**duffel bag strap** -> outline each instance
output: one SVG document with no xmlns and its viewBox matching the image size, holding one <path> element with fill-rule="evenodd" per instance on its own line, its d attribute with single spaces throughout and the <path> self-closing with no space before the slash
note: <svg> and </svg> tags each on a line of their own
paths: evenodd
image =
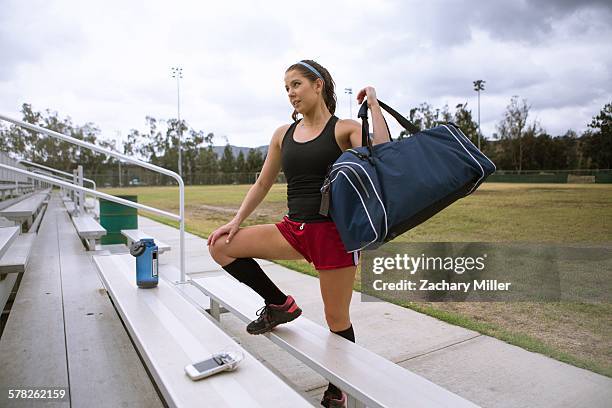
<svg viewBox="0 0 612 408">
<path fill-rule="evenodd" d="M 379 105 L 392 116 L 394 117 L 403 128 L 411 134 L 415 134 L 421 130 L 406 118 L 396 111 L 384 103 L 378 100 Z M 362 119 L 362 146 L 367 146 L 371 153 L 371 142 L 369 138 L 369 127 L 367 111 L 368 112 L 367 100 L 362 103 L 358 115 L 358 117 Z"/>
</svg>

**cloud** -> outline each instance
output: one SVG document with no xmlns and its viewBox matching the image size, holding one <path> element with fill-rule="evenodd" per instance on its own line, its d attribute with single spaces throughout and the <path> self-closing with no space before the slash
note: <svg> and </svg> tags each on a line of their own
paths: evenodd
<svg viewBox="0 0 612 408">
<path fill-rule="evenodd" d="M 0 49 L 2 53 L 2 62 L 0 66 L 0 81 L 8 81 L 18 74 L 18 67 L 29 64 L 36 64 L 47 59 L 54 59 L 59 55 L 63 57 L 73 54 L 77 54 L 84 45 L 82 33 L 78 29 L 74 29 L 60 8 L 53 7 L 46 2 L 38 1 L 28 2 L 27 6 L 21 2 L 4 0 L 1 5 L 2 11 L 0 15 Z M 39 8 L 45 9 L 45 14 L 37 14 L 30 11 Z"/>
<path fill-rule="evenodd" d="M 569 126 L 580 131 L 612 96 L 611 7 L 606 1 L 520 1 L 514 2 L 458 1 L 315 1 L 295 7 L 280 1 L 203 3 L 180 1 L 170 5 L 163 1 L 90 3 L 65 0 L 31 3 L 3 0 L 3 12 L 0 16 L 0 47 L 4 55 L 0 70 L 0 110 L 16 117 L 22 102 L 32 103 L 36 110 L 53 109 L 79 123 L 94 122 L 101 127 L 103 135 L 114 138 L 119 130 L 125 138 L 130 128 L 143 128 L 145 115 L 166 119 L 177 117 L 177 85 L 170 75 L 170 66 L 181 65 L 185 77 L 180 82 L 181 115 L 193 127 L 218 135 L 217 143 L 223 143 L 222 135 L 227 135 L 233 145 L 257 146 L 269 143 L 273 130 L 290 120 L 291 109 L 284 90 L 283 77 L 285 69 L 298 59 L 313 58 L 328 68 L 336 81 L 338 101 L 337 116 L 349 117 L 349 102 L 343 88 L 352 87 L 355 95 L 360 86 L 375 85 L 380 99 L 403 112 L 425 101 L 437 107 L 467 102 L 475 114 L 476 96 L 471 82 L 479 78 L 488 81 L 481 100 L 483 133 L 491 135 L 512 95 L 518 95 L 532 104 L 532 112 L 552 134 L 563 134 Z M 389 121 L 396 134 L 400 128 Z M 353 99 L 353 117 L 358 109 Z"/>
<path fill-rule="evenodd" d="M 446 48 L 466 43 L 472 39 L 471 30 L 478 30 L 486 32 L 494 39 L 506 42 L 522 42 L 532 44 L 544 42 L 552 43 L 555 39 L 554 32 L 559 23 L 583 14 L 597 17 L 577 26 L 573 26 L 571 33 L 581 33 L 593 25 L 603 26 L 612 14 L 612 3 L 604 0 L 525 0 L 509 1 L 457 0 L 453 1 L 435 0 L 424 2 L 395 0 L 398 16 L 403 16 L 404 25 L 410 26 L 437 47 Z"/>
</svg>

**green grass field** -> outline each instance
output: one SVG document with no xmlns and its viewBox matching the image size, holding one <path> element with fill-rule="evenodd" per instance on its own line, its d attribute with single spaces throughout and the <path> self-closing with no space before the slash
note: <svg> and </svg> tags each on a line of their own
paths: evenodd
<svg viewBox="0 0 612 408">
<path fill-rule="evenodd" d="M 506 242 L 607 243 L 612 249 L 612 185 L 598 184 L 525 184 L 485 183 L 472 195 L 460 200 L 418 227 L 397 238 L 394 242 Z M 544 355 L 612 377 L 612 305 L 570 302 L 541 303 L 531 302 L 410 302 L 401 305 L 456 325 L 462 326 Z M 246 185 L 224 185 L 220 186 L 187 186 L 186 191 L 187 230 L 204 237 L 232 218 L 250 186 Z M 131 188 L 103 190 L 111 194 L 137 194 L 139 202 L 178 213 L 178 189 L 174 187 L 137 187 Z M 278 222 L 286 212 L 286 184 L 276 184 L 266 198 L 242 226 Z M 318 272 L 305 261 L 275 261 L 292 269 L 315 276 Z M 359 269 L 354 289 L 361 290 Z M 177 223 L 146 214 L 153 218 L 171 225 Z"/>
</svg>

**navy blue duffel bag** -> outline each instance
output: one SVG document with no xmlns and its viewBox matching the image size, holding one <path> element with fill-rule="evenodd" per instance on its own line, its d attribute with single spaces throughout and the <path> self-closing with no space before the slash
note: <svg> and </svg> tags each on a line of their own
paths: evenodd
<svg viewBox="0 0 612 408">
<path fill-rule="evenodd" d="M 362 121 L 362 147 L 348 149 L 332 164 L 321 189 L 322 197 L 320 214 L 331 216 L 339 232 L 346 250 L 350 252 L 376 248 L 425 221 L 455 201 L 472 193 L 495 170 L 495 166 L 463 133 L 456 125 L 450 123 L 421 131 L 403 116 L 379 100 L 380 106 L 390 114 L 410 133 L 409 137 L 372 146 L 369 136 L 368 109 L 365 101 L 358 114 Z"/>
</svg>

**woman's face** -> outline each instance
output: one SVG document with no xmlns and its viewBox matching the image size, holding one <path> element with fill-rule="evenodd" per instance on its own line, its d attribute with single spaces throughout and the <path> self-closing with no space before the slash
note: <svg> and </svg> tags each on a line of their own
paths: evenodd
<svg viewBox="0 0 612 408">
<path fill-rule="evenodd" d="M 285 75 L 285 88 L 287 92 L 289 100 L 291 104 L 297 112 L 302 114 L 308 111 L 317 104 L 321 94 L 321 80 L 318 79 L 314 82 L 312 82 L 304 76 L 297 70 L 290 70 Z"/>
</svg>

